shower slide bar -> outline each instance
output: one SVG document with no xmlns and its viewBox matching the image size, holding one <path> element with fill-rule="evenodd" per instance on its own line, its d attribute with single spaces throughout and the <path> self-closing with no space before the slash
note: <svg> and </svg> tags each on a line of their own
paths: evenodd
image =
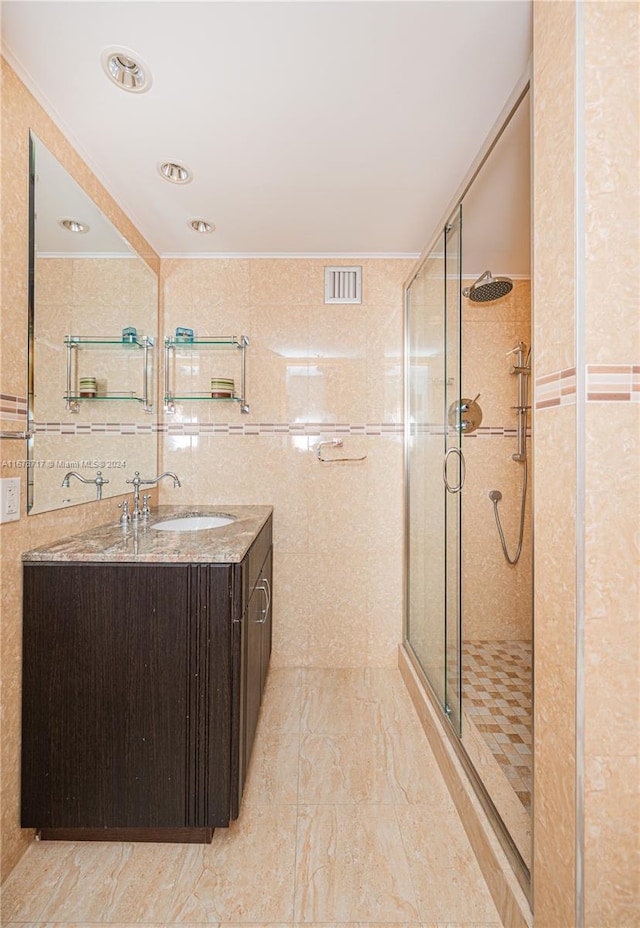
<svg viewBox="0 0 640 928">
<path fill-rule="evenodd" d="M 516 406 L 512 407 L 516 412 L 517 418 L 517 452 L 511 455 L 513 460 L 523 465 L 522 487 L 521 492 L 519 529 L 517 547 L 512 557 L 509 553 L 499 512 L 499 504 L 502 499 L 502 493 L 496 489 L 490 491 L 489 498 L 493 504 L 495 520 L 504 557 L 511 566 L 515 566 L 518 562 L 522 551 L 524 538 L 525 509 L 528 481 L 528 467 L 526 443 L 527 433 L 527 421 L 529 406 L 527 402 L 528 396 L 528 382 L 531 372 L 531 347 L 527 351 L 527 346 L 523 341 L 519 341 L 511 351 L 507 352 L 507 357 L 516 354 L 516 362 L 510 369 L 510 374 L 517 376 L 517 401 Z"/>
</svg>

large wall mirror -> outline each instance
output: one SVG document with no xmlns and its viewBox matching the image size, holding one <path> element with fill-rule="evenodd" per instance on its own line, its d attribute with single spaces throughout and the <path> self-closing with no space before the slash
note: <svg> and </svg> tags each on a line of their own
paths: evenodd
<svg viewBox="0 0 640 928">
<path fill-rule="evenodd" d="M 29 424 L 33 435 L 28 444 L 28 513 L 34 514 L 130 492 L 124 480 L 136 471 L 153 476 L 157 471 L 157 451 L 155 369 L 158 314 L 158 277 L 36 136 L 30 134 L 30 149 Z M 78 475 L 64 480 L 71 471 Z"/>
</svg>

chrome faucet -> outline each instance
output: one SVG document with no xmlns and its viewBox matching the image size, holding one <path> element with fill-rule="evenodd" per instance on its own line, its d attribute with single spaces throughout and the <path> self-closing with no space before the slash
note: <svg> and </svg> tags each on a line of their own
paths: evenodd
<svg viewBox="0 0 640 928">
<path fill-rule="evenodd" d="M 70 478 L 74 477 L 86 484 L 94 484 L 96 487 L 96 500 L 102 500 L 103 485 L 110 483 L 109 479 L 104 478 L 101 471 L 97 471 L 95 479 L 91 480 L 84 477 L 80 474 L 74 471 L 72 471 L 67 473 L 63 479 L 61 486 L 66 488 L 70 487 Z"/>
<path fill-rule="evenodd" d="M 133 492 L 134 496 L 134 508 L 131 516 L 134 521 L 147 516 L 150 511 L 148 504 L 148 497 L 145 499 L 143 509 L 140 508 L 140 485 L 156 485 L 160 480 L 166 477 L 172 478 L 174 482 L 174 489 L 181 486 L 180 480 L 174 472 L 165 472 L 152 479 L 142 478 L 137 470 L 134 476 L 134 478 L 124 481 L 128 484 L 132 484 L 134 488 Z"/>
</svg>

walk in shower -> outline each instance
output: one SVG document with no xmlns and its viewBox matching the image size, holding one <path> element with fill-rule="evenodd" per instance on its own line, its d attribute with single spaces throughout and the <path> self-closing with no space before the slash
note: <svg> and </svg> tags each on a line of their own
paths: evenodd
<svg viewBox="0 0 640 928">
<path fill-rule="evenodd" d="M 444 722 L 485 805 L 525 874 L 531 864 L 532 616 L 531 440 L 530 375 L 532 361 L 529 181 L 529 101 L 526 93 L 406 289 L 406 545 L 406 646 L 443 714 Z"/>
</svg>

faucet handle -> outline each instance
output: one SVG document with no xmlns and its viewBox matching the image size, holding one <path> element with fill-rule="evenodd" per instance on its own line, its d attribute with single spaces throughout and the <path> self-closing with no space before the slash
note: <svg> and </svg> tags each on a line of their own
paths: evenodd
<svg viewBox="0 0 640 928">
<path fill-rule="evenodd" d="M 149 515 L 151 511 L 149 505 L 150 494 L 143 494 L 142 501 L 143 499 L 143 505 L 141 514 L 144 518 Z"/>
<path fill-rule="evenodd" d="M 460 412 L 465 412 L 469 410 L 472 405 L 476 404 L 481 394 L 479 393 L 472 399 L 463 399 L 460 406 Z"/>
<path fill-rule="evenodd" d="M 118 508 L 121 508 L 123 511 L 119 521 L 124 525 L 128 524 L 131 520 L 131 516 L 129 510 L 129 500 L 125 499 L 123 502 L 118 504 Z"/>
</svg>

